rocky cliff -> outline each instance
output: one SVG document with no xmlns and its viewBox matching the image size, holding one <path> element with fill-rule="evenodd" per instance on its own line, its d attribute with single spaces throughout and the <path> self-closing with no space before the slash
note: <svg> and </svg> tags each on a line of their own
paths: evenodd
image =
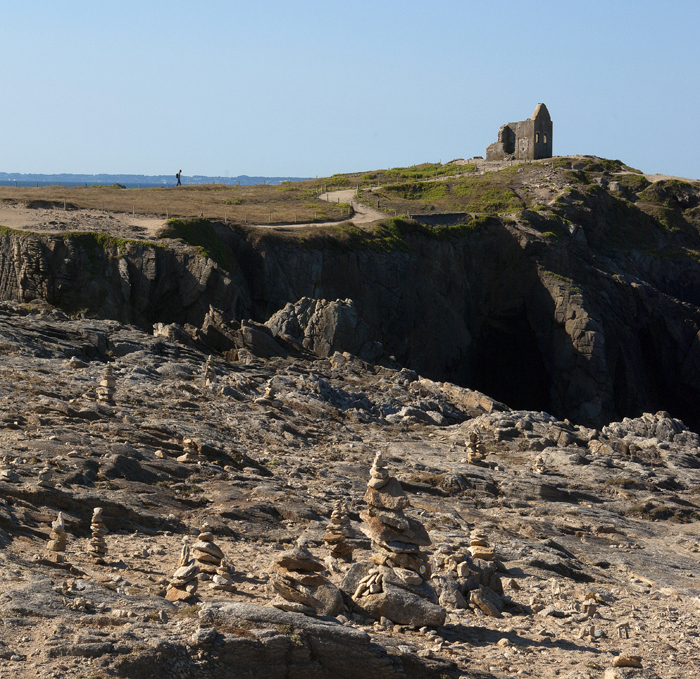
<svg viewBox="0 0 700 679">
<path fill-rule="evenodd" d="M 24 301 L 40 298 L 70 311 L 84 310 L 145 327 L 157 321 L 201 325 L 210 305 L 234 318 L 265 322 L 273 313 L 302 298 L 353 299 L 365 335 L 382 344 L 386 355 L 432 379 L 447 380 L 475 388 L 513 407 L 545 411 L 592 427 L 647 411 L 666 410 L 698 430 L 700 378 L 700 239 L 698 235 L 700 192 L 696 186 L 675 181 L 650 184 L 640 176 L 578 171 L 553 166 L 539 167 L 531 179 L 553 188 L 548 205 L 506 216 L 474 219 L 464 227 L 438 228 L 392 219 L 370 231 L 341 226 L 332 231 L 286 233 L 213 225 L 226 249 L 226 268 L 194 250 L 167 240 L 168 247 L 83 236 L 32 236 L 6 232 L 0 243 L 0 298 Z"/>
</svg>

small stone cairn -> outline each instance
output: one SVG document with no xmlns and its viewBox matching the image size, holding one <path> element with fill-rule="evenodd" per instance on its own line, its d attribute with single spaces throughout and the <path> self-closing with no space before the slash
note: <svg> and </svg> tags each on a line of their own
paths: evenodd
<svg viewBox="0 0 700 679">
<path fill-rule="evenodd" d="M 475 529 L 470 532 L 470 539 L 468 551 L 474 559 L 480 559 L 484 561 L 493 561 L 495 558 L 495 551 L 493 547 L 488 544 L 487 537 L 487 533 L 483 530 Z"/>
<path fill-rule="evenodd" d="M 93 556 L 95 563 L 102 565 L 105 564 L 104 558 L 107 553 L 107 547 L 105 538 L 107 530 L 102 517 L 103 511 L 103 507 L 94 507 L 91 526 L 92 537 L 89 542 L 89 549 Z"/>
<path fill-rule="evenodd" d="M 467 456 L 466 460 L 468 464 L 473 464 L 481 466 L 485 457 L 483 450 L 483 446 L 480 435 L 474 431 L 469 434 L 469 440 L 465 442 L 467 449 Z"/>
<path fill-rule="evenodd" d="M 53 479 L 53 472 L 51 468 L 46 466 L 38 473 L 38 486 L 48 488 L 55 488 L 55 482 Z"/>
<path fill-rule="evenodd" d="M 59 512 L 56 520 L 52 522 L 52 529 L 50 533 L 50 538 L 47 544 L 47 549 L 50 551 L 55 553 L 55 561 L 58 563 L 64 563 L 64 553 L 66 549 L 67 541 L 67 534 L 65 528 L 65 522 L 61 511 Z"/>
<path fill-rule="evenodd" d="M 215 575 L 224 558 L 224 554 L 220 547 L 214 543 L 214 537 L 208 525 L 204 524 L 198 537 L 192 548 L 196 565 L 199 567 L 199 571 L 211 575 Z"/>
<path fill-rule="evenodd" d="M 547 474 L 547 469 L 544 462 L 542 456 L 538 455 L 533 466 L 533 472 L 540 474 Z"/>
<path fill-rule="evenodd" d="M 209 588 L 213 590 L 222 591 L 235 592 L 236 588 L 232 581 L 230 568 L 224 558 L 222 559 L 219 566 L 216 569 L 216 574 L 213 576 L 212 581 L 209 585 Z"/>
<path fill-rule="evenodd" d="M 323 607 L 323 603 L 313 595 L 316 588 L 329 583 L 320 572 L 325 570 L 325 566 L 313 556 L 301 539 L 292 550 L 282 552 L 271 567 L 271 576 L 267 586 L 275 596 L 269 604 L 274 607 L 289 612 L 296 612 L 313 615 Z"/>
<path fill-rule="evenodd" d="M 178 462 L 189 464 L 195 464 L 203 459 L 200 455 L 196 440 L 185 438 L 183 442 L 184 453 L 176 458 Z"/>
<path fill-rule="evenodd" d="M 109 404 L 114 404 L 114 396 L 116 392 L 116 380 L 114 376 L 112 366 L 108 363 L 105 368 L 104 376 L 96 390 L 98 401 Z"/>
<path fill-rule="evenodd" d="M 352 561 L 353 546 L 348 543 L 350 521 L 345 503 L 338 499 L 335 504 L 331 517 L 324 536 L 324 540 L 326 545 L 330 551 L 330 556 L 336 559 L 341 559 L 345 561 Z"/>
<path fill-rule="evenodd" d="M 191 557 L 188 539 L 184 537 L 183 545 L 177 567 L 169 584 L 167 589 L 165 598 L 169 601 L 185 601 L 193 597 L 196 593 L 198 585 L 197 576 L 199 572 L 199 568 Z"/>
<path fill-rule="evenodd" d="M 427 557 L 421 552 L 420 547 L 430 545 L 430 537 L 421 522 L 405 516 L 403 511 L 410 504 L 398 480 L 390 475 L 383 454 L 379 451 L 375 457 L 364 499 L 368 508 L 360 514 L 363 523 L 362 530 L 372 541 L 373 553 L 369 559 L 377 566 L 370 568 L 365 576 L 360 579 L 351 597 L 365 613 L 378 620 L 384 617 L 398 624 L 438 626 L 444 624 L 446 611 L 438 605 L 435 593 L 426 582 L 432 574 Z"/>
<path fill-rule="evenodd" d="M 204 381 L 206 387 L 211 388 L 215 387 L 217 383 L 217 377 L 216 372 L 213 365 L 213 356 L 209 355 L 206 362 L 204 372 Z"/>
</svg>

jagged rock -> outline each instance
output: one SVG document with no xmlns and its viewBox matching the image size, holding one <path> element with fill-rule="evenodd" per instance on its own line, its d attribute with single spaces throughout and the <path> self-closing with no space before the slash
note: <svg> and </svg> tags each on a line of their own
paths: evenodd
<svg viewBox="0 0 700 679">
<path fill-rule="evenodd" d="M 359 316 L 354 302 L 349 299 L 332 301 L 320 300 L 304 297 L 295 304 L 288 303 L 283 309 L 275 313 L 265 324 L 272 332 L 274 336 L 287 336 L 320 357 L 329 357 L 335 352 L 348 352 L 368 361 L 376 360 L 383 351 L 382 346 L 375 342 L 369 327 Z"/>
</svg>

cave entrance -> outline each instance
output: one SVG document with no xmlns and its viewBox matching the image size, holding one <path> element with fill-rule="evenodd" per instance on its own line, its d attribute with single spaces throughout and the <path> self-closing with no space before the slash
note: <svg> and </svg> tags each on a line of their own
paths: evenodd
<svg viewBox="0 0 700 679">
<path fill-rule="evenodd" d="M 484 321 L 473 354 L 470 387 L 498 400 L 515 409 L 551 412 L 550 377 L 538 345 L 536 335 L 527 318 L 525 306 L 515 312 L 488 317 Z"/>
</svg>

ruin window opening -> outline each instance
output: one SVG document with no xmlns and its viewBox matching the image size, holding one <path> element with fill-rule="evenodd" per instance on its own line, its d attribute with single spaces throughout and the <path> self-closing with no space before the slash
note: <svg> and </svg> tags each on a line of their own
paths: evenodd
<svg viewBox="0 0 700 679">
<path fill-rule="evenodd" d="M 539 143 L 539 133 L 537 132 L 535 136 L 535 139 L 536 143 Z"/>
<path fill-rule="evenodd" d="M 546 144 L 547 144 L 547 135 L 545 135 L 547 134 L 543 135 L 543 143 Z"/>
</svg>

